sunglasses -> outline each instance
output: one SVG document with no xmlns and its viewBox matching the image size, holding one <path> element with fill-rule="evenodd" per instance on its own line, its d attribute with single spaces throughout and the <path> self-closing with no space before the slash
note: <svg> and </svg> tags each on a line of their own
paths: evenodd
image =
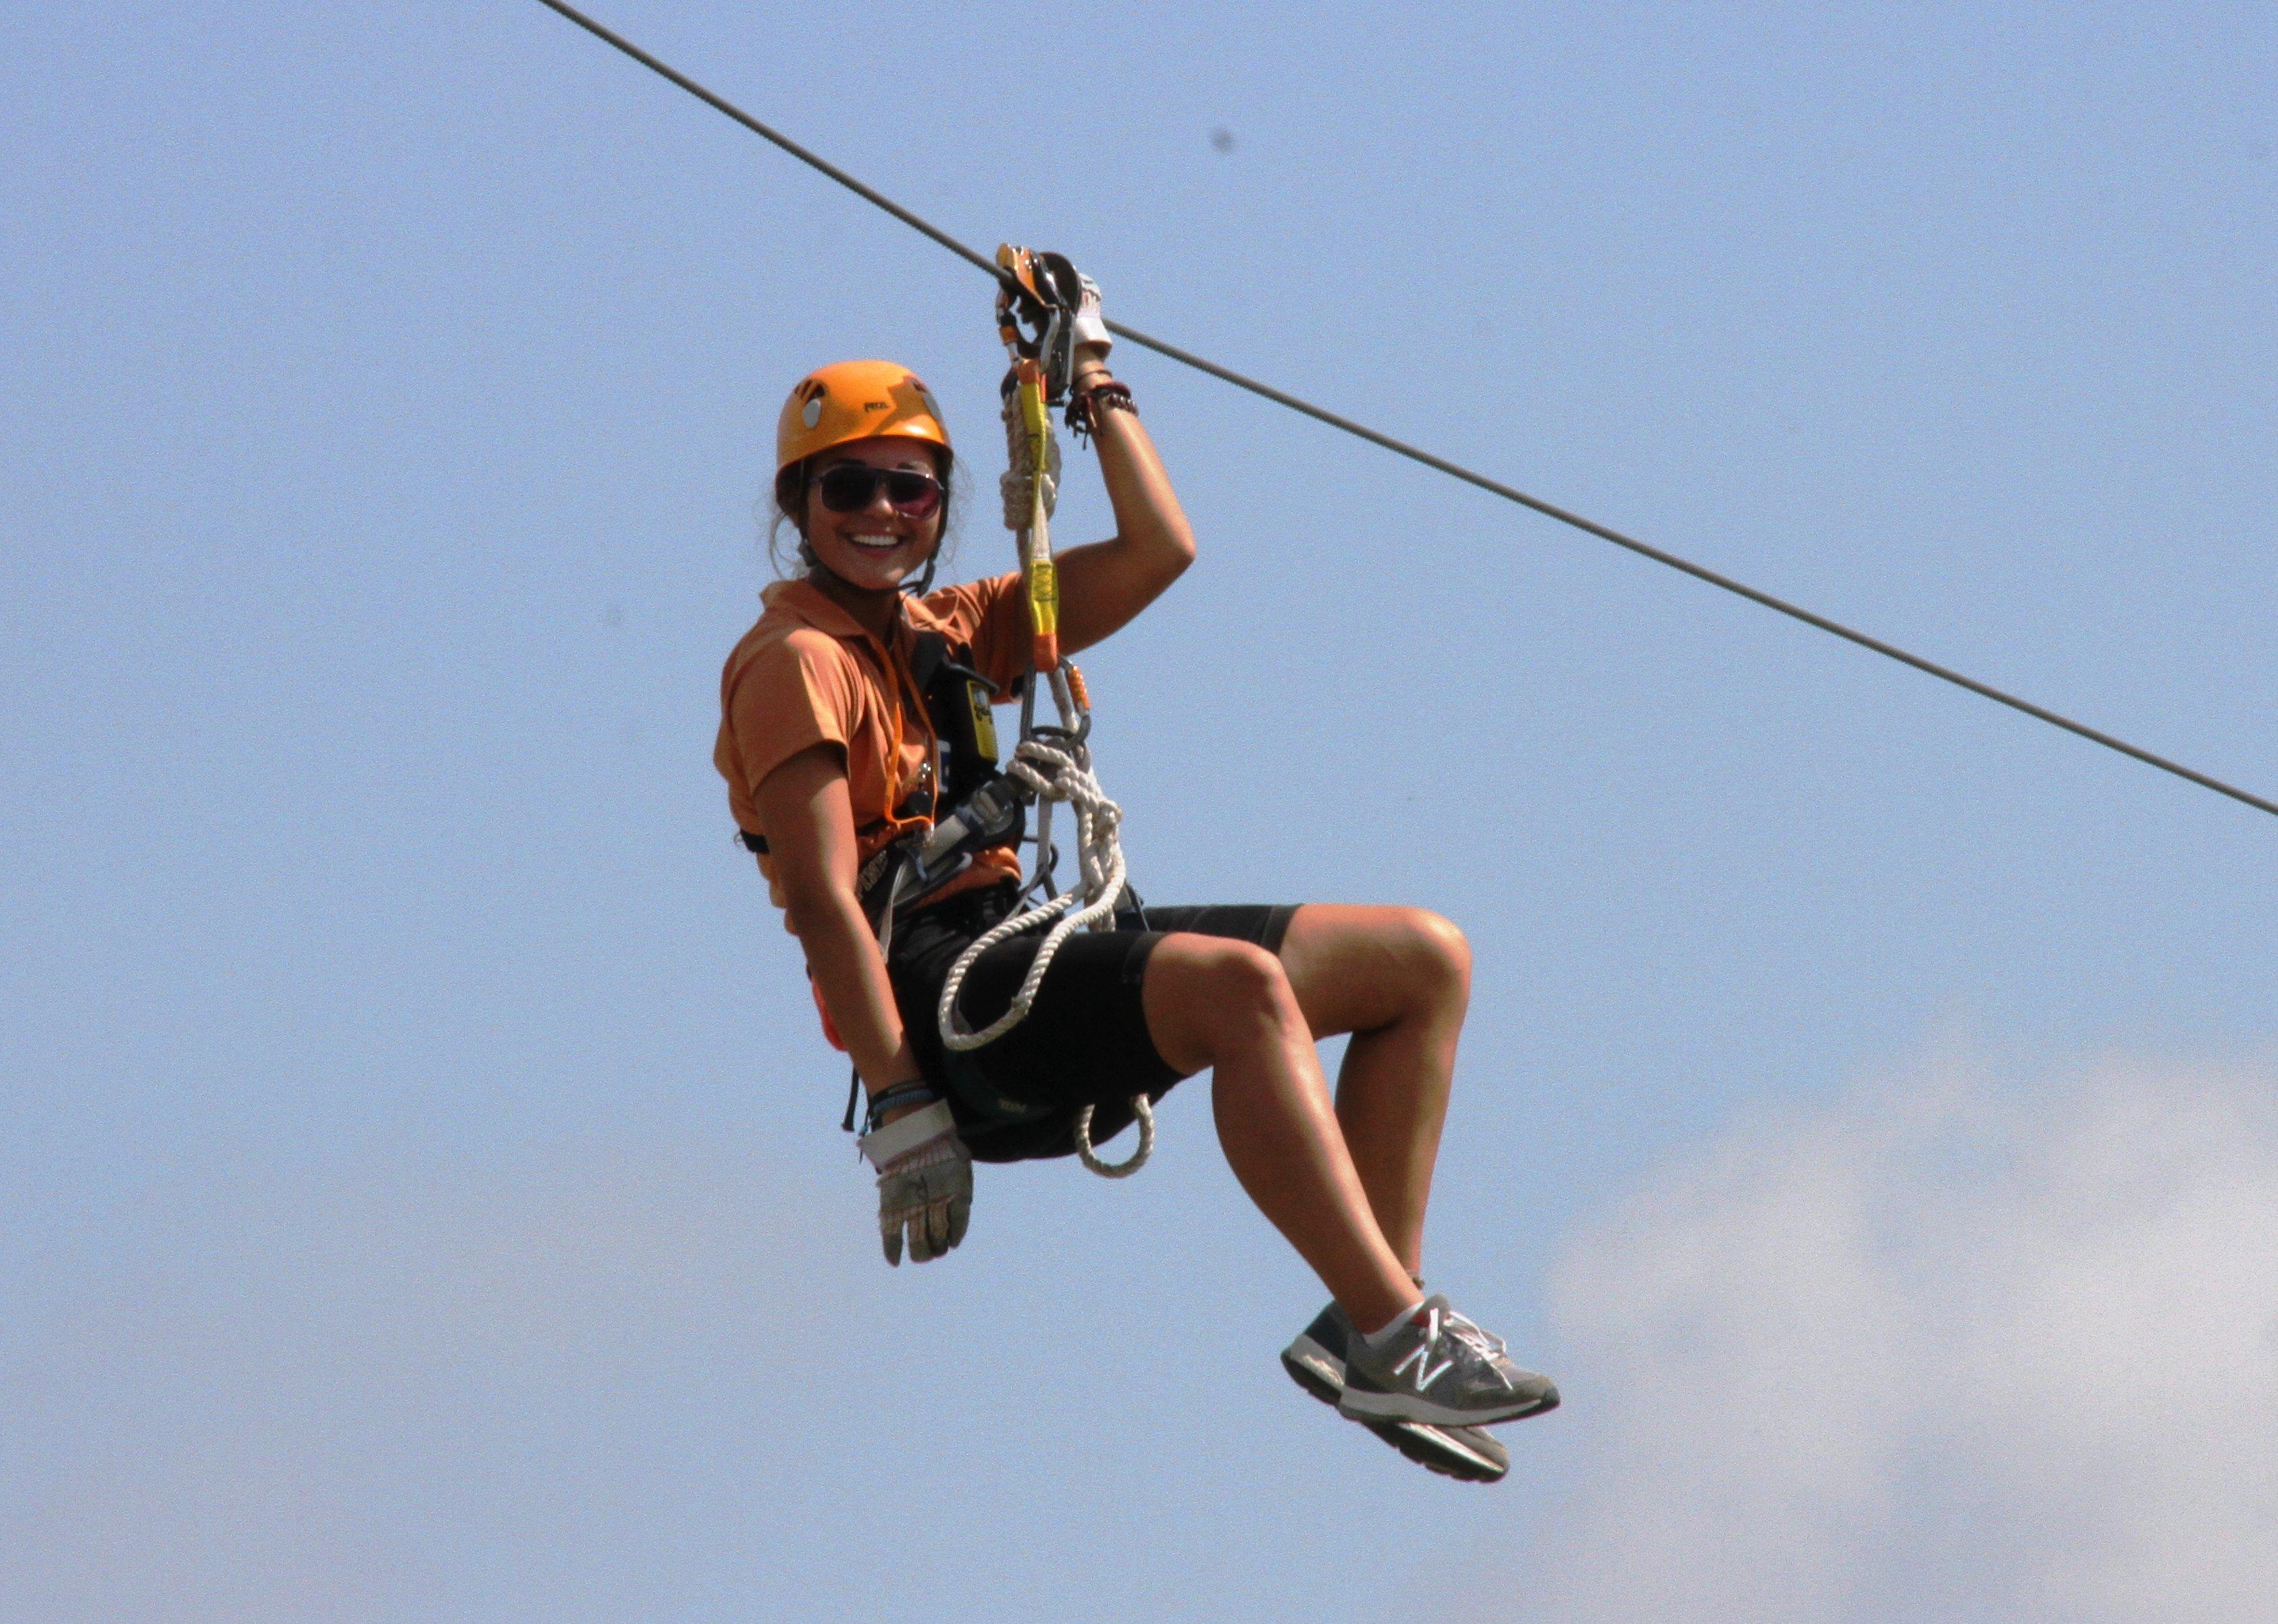
<svg viewBox="0 0 2278 1624">
<path fill-rule="evenodd" d="M 905 517 L 920 520 L 929 517 L 939 507 L 943 493 L 942 484 L 931 475 L 908 469 L 887 469 L 860 463 L 839 463 L 819 474 L 814 484 L 825 509 L 837 514 L 859 513 L 871 507 L 882 485 L 893 509 Z"/>
</svg>

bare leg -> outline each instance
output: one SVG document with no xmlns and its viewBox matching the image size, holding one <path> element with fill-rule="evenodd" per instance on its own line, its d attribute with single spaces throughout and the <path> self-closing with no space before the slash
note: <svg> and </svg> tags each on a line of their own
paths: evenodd
<svg viewBox="0 0 2278 1624">
<path fill-rule="evenodd" d="M 1380 1231 L 1361 1178 L 1354 1167 L 1315 1052 L 1314 1041 L 1280 960 L 1251 943 L 1176 933 L 1158 942 L 1149 959 L 1142 994 L 1149 1031 L 1160 1054 L 1181 1071 L 1212 1068 L 1213 1115 L 1227 1158 L 1247 1193 L 1313 1269 L 1356 1323 L 1368 1329 L 1383 1324 L 1415 1299 L 1407 1268 Z"/>
<path fill-rule="evenodd" d="M 1407 1269 L 1420 1272 L 1424 1223 L 1469 992 L 1471 957 L 1461 931 L 1440 915 L 1407 908 L 1308 905 L 1296 911 L 1280 952 L 1294 995 L 1313 1037 L 1353 1033 L 1341 1070 L 1335 1108 L 1349 1153 L 1381 1231 Z"/>
</svg>

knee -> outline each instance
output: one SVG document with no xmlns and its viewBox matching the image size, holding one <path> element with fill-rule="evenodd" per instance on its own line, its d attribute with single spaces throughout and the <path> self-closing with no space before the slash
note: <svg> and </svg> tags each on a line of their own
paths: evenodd
<svg viewBox="0 0 2278 1624">
<path fill-rule="evenodd" d="M 1396 951 L 1418 986 L 1430 996 L 1467 998 L 1472 965 L 1472 951 L 1465 935 L 1452 921 L 1433 911 L 1412 909 L 1401 911 Z"/>
<path fill-rule="evenodd" d="M 1279 1017 L 1294 1009 L 1294 1000 L 1283 967 L 1276 956 L 1250 942 L 1213 939 L 1199 956 L 1206 995 L 1212 1009 L 1230 1020 L 1245 1023 Z"/>
<path fill-rule="evenodd" d="M 1275 956 L 1250 943 L 1190 935 L 1169 937 L 1157 948 L 1146 977 L 1150 1027 L 1177 1048 L 1201 1064 L 1214 1064 L 1227 1054 L 1258 1041 L 1274 1040 L 1288 1022 L 1302 1019 L 1282 966 Z M 1166 1058 L 1177 1061 L 1170 1048 L 1163 1048 Z"/>
</svg>

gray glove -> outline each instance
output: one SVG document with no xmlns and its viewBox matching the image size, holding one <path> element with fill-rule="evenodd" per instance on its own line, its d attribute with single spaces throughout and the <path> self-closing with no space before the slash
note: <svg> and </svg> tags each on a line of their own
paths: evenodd
<svg viewBox="0 0 2278 1624">
<path fill-rule="evenodd" d="M 1104 359 L 1112 347 L 1112 339 L 1105 323 L 1098 285 L 1089 277 L 1079 274 L 1078 279 L 1081 294 L 1073 324 L 1074 342 L 1080 347 L 1094 347 L 1098 356 Z"/>
<path fill-rule="evenodd" d="M 891 1163 L 877 1180 L 880 1195 L 879 1221 L 884 1253 L 890 1265 L 899 1265 L 906 1232 L 910 1258 L 916 1264 L 930 1261 L 959 1245 L 967 1231 L 973 1194 L 972 1155 L 954 1131 Z"/>
<path fill-rule="evenodd" d="M 968 1226 L 973 1191 L 972 1156 L 957 1132 L 948 1106 L 936 1102 L 903 1117 L 859 1141 L 864 1155 L 878 1168 L 879 1224 L 884 1254 L 889 1265 L 899 1265 L 906 1237 L 911 1260 L 921 1264 L 941 1255 L 961 1242 Z"/>
</svg>

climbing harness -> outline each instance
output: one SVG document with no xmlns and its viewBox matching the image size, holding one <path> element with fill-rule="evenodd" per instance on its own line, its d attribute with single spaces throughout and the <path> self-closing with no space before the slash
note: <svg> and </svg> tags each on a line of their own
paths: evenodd
<svg viewBox="0 0 2278 1624">
<path fill-rule="evenodd" d="M 1084 289 L 1066 259 L 1006 245 L 997 255 L 1005 276 L 998 301 L 999 331 L 1013 359 L 1003 395 L 1008 451 L 1006 518 L 1015 535 L 1032 634 L 1028 679 L 1023 686 L 1021 738 L 1004 772 L 1037 807 L 1035 873 L 1021 896 L 1023 906 L 966 947 L 944 980 L 936 1015 L 942 1040 L 953 1054 L 969 1053 L 1001 1037 L 1028 1017 L 1043 978 L 1063 942 L 1079 928 L 1112 928 L 1115 908 L 1126 890 L 1127 871 L 1118 836 L 1121 810 L 1105 796 L 1094 772 L 1089 742 L 1092 719 L 1081 674 L 1059 654 L 1059 583 L 1049 540 L 1056 456 L 1049 408 L 1066 401 L 1072 377 L 1076 318 Z M 977 1031 L 967 1026 L 956 1005 L 967 973 L 990 948 L 1039 929 L 1045 934 L 1005 1014 Z M 1089 1139 L 1093 1107 L 1080 1107 L 1072 1124 L 1075 1150 L 1085 1166 L 1106 1178 L 1128 1177 L 1143 1165 L 1154 1147 L 1151 1105 L 1143 1092 L 1130 1100 L 1141 1138 L 1132 1155 L 1119 1164 L 1098 1158 Z M 1073 888 L 1052 896 L 1057 853 L 1051 836 L 1053 808 L 1068 804 L 1076 824 L 1077 878 Z M 1039 682 L 1050 689 L 1059 718 L 1058 726 L 1036 721 Z"/>
</svg>

